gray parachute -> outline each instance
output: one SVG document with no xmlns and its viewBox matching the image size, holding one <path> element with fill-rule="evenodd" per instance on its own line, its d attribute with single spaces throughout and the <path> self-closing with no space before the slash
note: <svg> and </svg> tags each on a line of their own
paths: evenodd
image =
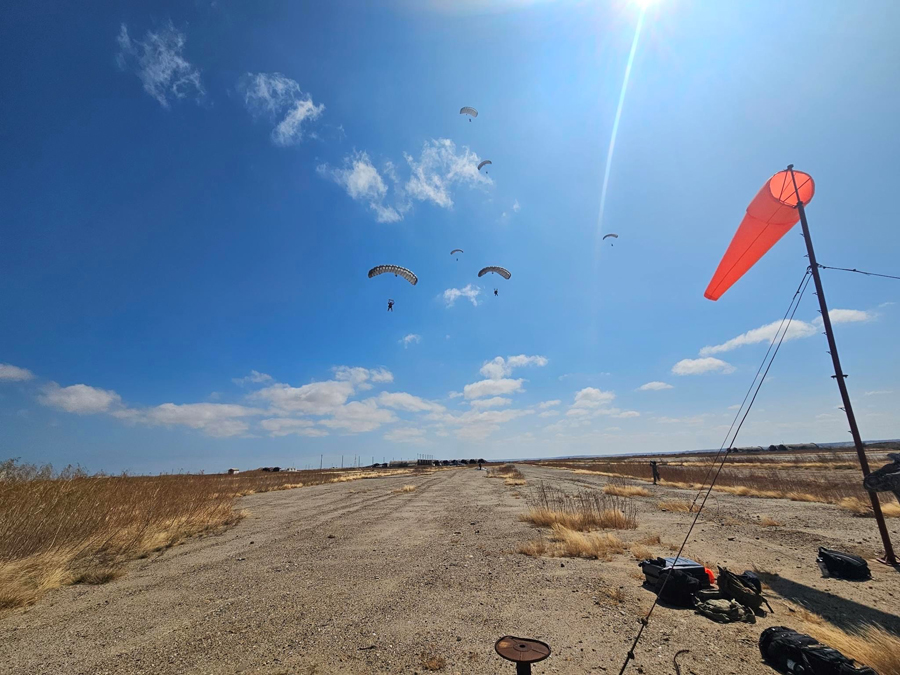
<svg viewBox="0 0 900 675">
<path fill-rule="evenodd" d="M 373 278 L 382 274 L 390 273 L 403 278 L 413 285 L 416 285 L 418 281 L 416 274 L 406 268 L 395 265 L 380 265 L 369 270 L 368 275 L 369 278 Z"/>
<path fill-rule="evenodd" d="M 495 273 L 500 275 L 507 280 L 509 280 L 511 276 L 511 273 L 503 267 L 493 266 L 488 266 L 479 271 L 478 277 L 481 277 L 488 273 Z"/>
<path fill-rule="evenodd" d="M 460 109 L 460 115 L 465 114 L 469 115 L 474 118 L 478 116 L 477 110 L 471 107 L 465 106 Z"/>
<path fill-rule="evenodd" d="M 479 171 L 486 165 L 492 165 L 492 161 L 490 160 L 484 160 L 478 164 L 477 168 Z"/>
</svg>

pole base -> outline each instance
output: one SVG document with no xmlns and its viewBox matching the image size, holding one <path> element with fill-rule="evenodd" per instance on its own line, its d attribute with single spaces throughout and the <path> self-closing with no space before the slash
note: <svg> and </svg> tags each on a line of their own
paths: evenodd
<svg viewBox="0 0 900 675">
<path fill-rule="evenodd" d="M 896 568 L 900 568 L 900 561 L 897 561 L 896 558 L 887 558 L 886 556 L 877 559 L 877 563 L 878 562 L 884 565 L 889 566 Z"/>
</svg>

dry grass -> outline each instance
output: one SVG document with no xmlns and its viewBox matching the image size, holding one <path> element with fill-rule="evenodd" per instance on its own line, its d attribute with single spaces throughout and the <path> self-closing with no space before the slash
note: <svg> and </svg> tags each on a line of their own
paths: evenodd
<svg viewBox="0 0 900 675">
<path fill-rule="evenodd" d="M 519 479 L 515 478 L 508 478 L 503 482 L 508 486 L 522 486 L 526 485 L 527 481 L 523 478 Z"/>
<path fill-rule="evenodd" d="M 602 595 L 616 604 L 620 604 L 626 601 L 627 595 L 622 587 L 616 587 L 614 588 L 606 588 L 601 591 Z"/>
<path fill-rule="evenodd" d="M 446 664 L 446 660 L 442 656 L 436 655 L 423 655 L 421 665 L 424 670 L 429 671 L 439 671 L 445 668 Z"/>
<path fill-rule="evenodd" d="M 611 560 L 612 554 L 622 553 L 626 550 L 624 542 L 614 535 L 609 533 L 583 532 L 573 530 L 555 523 L 552 529 L 552 534 L 549 540 L 541 538 L 529 542 L 518 547 L 518 552 L 530 556 L 540 556 L 580 558 L 595 559 L 607 561 Z"/>
<path fill-rule="evenodd" d="M 692 502 L 685 500 L 664 500 L 657 503 L 658 508 L 663 511 L 670 512 L 679 512 L 688 513 L 696 509 L 696 505 L 692 506 Z"/>
<path fill-rule="evenodd" d="M 645 560 L 655 557 L 651 549 L 639 543 L 634 543 L 630 545 L 630 552 L 636 560 Z"/>
<path fill-rule="evenodd" d="M 791 499 L 797 501 L 839 504 L 846 498 L 854 498 L 864 504 L 868 502 L 868 496 L 861 484 L 858 461 L 852 448 L 833 452 L 790 452 L 735 453 L 731 455 L 718 477 L 714 491 L 750 497 Z M 570 470 L 574 472 L 650 482 L 652 476 L 649 461 L 644 457 L 635 459 L 597 460 L 552 460 L 539 463 L 544 466 Z M 709 470 L 713 465 L 713 455 L 698 455 L 662 457 L 659 467 L 663 485 L 697 490 L 708 478 Z M 868 449 L 867 454 L 872 465 L 878 466 L 886 461 L 885 452 L 895 445 Z M 900 517 L 900 507 L 891 496 L 882 493 L 883 507 L 894 517 Z"/>
<path fill-rule="evenodd" d="M 869 499 L 863 500 L 857 497 L 846 497 L 838 501 L 837 505 L 842 508 L 850 511 L 858 516 L 874 517 L 874 513 Z M 884 501 L 882 498 L 881 503 L 882 512 L 885 517 L 900 517 L 900 504 L 892 501 Z"/>
<path fill-rule="evenodd" d="M 521 520 L 543 527 L 561 526 L 571 530 L 584 531 L 595 529 L 633 529 L 637 528 L 636 509 L 630 499 L 617 497 L 593 490 L 584 490 L 574 495 L 569 494 L 541 483 L 538 489 L 529 496 L 529 510 L 519 516 Z"/>
<path fill-rule="evenodd" d="M 638 486 L 626 484 L 624 482 L 610 481 L 604 488 L 604 493 L 622 497 L 643 497 L 650 496 L 650 491 L 645 488 Z"/>
<path fill-rule="evenodd" d="M 506 464 L 496 468 L 488 470 L 487 476 L 490 478 L 503 478 L 508 480 L 521 480 L 524 485 L 524 475 L 512 464 Z"/>
<path fill-rule="evenodd" d="M 408 484 L 393 490 L 391 492 L 396 494 L 405 493 L 409 493 L 413 492 L 417 489 L 416 485 Z"/>
<path fill-rule="evenodd" d="M 122 575 L 124 562 L 162 551 L 192 536 L 215 531 L 239 521 L 243 515 L 233 508 L 239 495 L 384 475 L 380 472 L 358 471 L 247 472 L 235 475 L 204 475 L 122 476 L 90 475 L 81 470 L 69 468 L 55 474 L 50 466 L 22 465 L 12 460 L 0 463 L 0 609 L 34 604 L 45 592 L 69 583 L 105 583 Z"/>
<path fill-rule="evenodd" d="M 660 535 L 655 533 L 647 533 L 637 540 L 637 543 L 649 546 L 657 545 L 661 545 L 662 543 Z"/>
<path fill-rule="evenodd" d="M 779 527 L 784 525 L 784 523 L 767 516 L 760 519 L 758 524 L 762 527 Z"/>
<path fill-rule="evenodd" d="M 878 626 L 869 625 L 861 627 L 858 631 L 848 632 L 826 623 L 816 616 L 807 612 L 802 630 L 829 647 L 836 649 L 848 657 L 873 668 L 881 675 L 900 675 L 900 638 Z M 810 616 L 815 617 L 812 621 L 808 620 Z"/>
</svg>

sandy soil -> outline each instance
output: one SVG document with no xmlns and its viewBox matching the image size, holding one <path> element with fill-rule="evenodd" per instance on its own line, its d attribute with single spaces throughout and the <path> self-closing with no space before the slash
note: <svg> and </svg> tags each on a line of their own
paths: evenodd
<svg viewBox="0 0 900 675">
<path fill-rule="evenodd" d="M 536 673 L 616 673 L 653 594 L 641 587 L 634 559 L 622 554 L 611 562 L 531 558 L 515 553 L 516 546 L 538 534 L 516 518 L 526 505 L 523 496 L 540 479 L 570 490 L 605 484 L 605 478 L 522 465 L 530 486 L 515 489 L 472 468 L 441 471 L 427 476 L 378 479 L 254 495 L 242 500 L 250 516 L 226 533 L 196 540 L 130 566 L 128 576 L 101 587 L 74 586 L 51 593 L 34 607 L 0 615 L 0 661 L 3 673 L 217 673 L 302 674 L 423 672 L 427 657 L 443 657 L 447 673 L 512 673 L 515 669 L 494 654 L 493 641 L 506 634 L 541 638 L 553 647 L 553 656 L 533 668 Z M 880 549 L 875 523 L 826 505 L 714 495 L 687 551 L 708 563 L 722 563 L 739 572 L 755 566 L 780 576 L 768 578 L 775 613 L 752 624 L 717 625 L 691 611 L 658 607 L 628 673 L 671 674 L 674 653 L 690 649 L 679 661 L 685 674 L 772 673 L 760 660 L 755 643 L 766 626 L 799 624 L 780 597 L 803 603 L 844 628 L 874 621 L 900 633 L 900 573 L 872 562 L 873 581 L 857 583 L 822 578 L 814 561 L 820 544 L 859 551 L 871 557 Z M 630 540 L 658 532 L 668 544 L 681 540 L 690 516 L 659 511 L 656 501 L 690 494 L 661 486 L 650 498 L 639 498 L 639 530 L 620 534 Z M 784 522 L 784 527 L 764 528 L 754 523 L 762 515 Z M 889 521 L 895 542 L 900 543 L 900 518 Z M 604 591 L 621 588 L 625 601 L 609 600 Z M 391 493 L 403 484 L 417 484 L 415 493 Z"/>
</svg>

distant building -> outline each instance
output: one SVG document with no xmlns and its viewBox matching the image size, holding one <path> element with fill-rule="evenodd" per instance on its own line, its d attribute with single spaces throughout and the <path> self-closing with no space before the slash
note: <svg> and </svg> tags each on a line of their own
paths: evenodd
<svg viewBox="0 0 900 675">
<path fill-rule="evenodd" d="M 237 474 L 240 472 L 239 469 L 235 468 L 230 468 L 227 470 L 227 474 L 232 475 Z"/>
</svg>

